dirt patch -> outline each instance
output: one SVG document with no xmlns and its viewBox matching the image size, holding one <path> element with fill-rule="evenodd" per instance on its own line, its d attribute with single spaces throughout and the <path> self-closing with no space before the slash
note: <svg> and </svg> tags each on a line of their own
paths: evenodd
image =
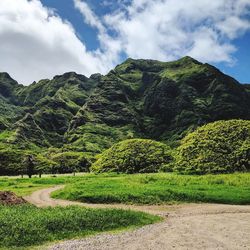
<svg viewBox="0 0 250 250">
<path fill-rule="evenodd" d="M 27 203 L 22 197 L 18 197 L 15 193 L 8 191 L 0 191 L 0 205 L 17 205 Z"/>
</svg>

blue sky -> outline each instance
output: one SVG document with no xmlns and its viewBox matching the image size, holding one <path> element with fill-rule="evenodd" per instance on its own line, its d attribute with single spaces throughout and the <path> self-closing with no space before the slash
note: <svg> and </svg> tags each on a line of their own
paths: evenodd
<svg viewBox="0 0 250 250">
<path fill-rule="evenodd" d="M 97 49 L 100 44 L 97 38 L 97 33 L 96 29 L 92 28 L 88 25 L 82 21 L 83 19 L 82 15 L 74 8 L 74 2 L 70 0 L 41 0 L 44 5 L 54 9 L 62 18 L 70 21 L 79 35 L 79 37 L 86 45 L 87 49 L 92 50 Z M 223 72 L 232 76 L 242 83 L 250 83 L 250 30 L 245 33 L 245 34 L 234 40 L 233 39 L 233 44 L 236 46 L 237 50 L 233 55 L 235 61 L 231 64 L 223 62 L 221 63 L 217 63 L 209 62 L 219 68 Z M 109 1 L 113 5 L 104 6 L 103 1 L 93 0 L 86 1 L 90 7 L 96 14 L 100 16 L 104 15 L 108 13 L 117 7 L 117 1 Z"/>
<path fill-rule="evenodd" d="M 95 0 L 14 0 L 0 0 L 0 37 L 1 41 L 0 48 L 0 71 L 7 71 L 17 80 L 26 85 L 43 78 L 51 78 L 55 75 L 70 71 L 75 71 L 88 76 L 96 72 L 106 73 L 116 65 L 128 57 L 137 58 L 155 59 L 165 61 L 172 61 L 188 54 L 200 61 L 209 63 L 216 66 L 223 72 L 232 76 L 242 83 L 250 83 L 250 1 L 246 0 L 189 0 L 105 0 L 101 1 Z"/>
<path fill-rule="evenodd" d="M 234 41 L 235 46 L 237 47 L 237 51 L 234 54 L 236 61 L 232 66 L 228 66 L 228 65 L 224 63 L 214 64 L 216 66 L 224 72 L 232 76 L 236 79 L 242 83 L 250 83 L 250 32 L 247 32 L 246 34 L 239 38 Z"/>
</svg>

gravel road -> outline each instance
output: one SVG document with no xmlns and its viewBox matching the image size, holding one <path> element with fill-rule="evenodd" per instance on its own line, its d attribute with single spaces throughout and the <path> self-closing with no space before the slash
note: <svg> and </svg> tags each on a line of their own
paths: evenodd
<svg viewBox="0 0 250 250">
<path fill-rule="evenodd" d="M 140 206 L 113 204 L 88 204 L 54 199 L 50 198 L 51 192 L 63 188 L 63 186 L 58 186 L 41 190 L 35 192 L 30 196 L 25 197 L 26 200 L 40 207 L 47 206 L 57 206 L 78 205 L 95 208 L 116 208 L 131 209 L 159 215 L 165 218 L 163 222 L 146 226 L 136 230 L 118 233 L 114 234 L 110 233 L 105 233 L 81 239 L 69 240 L 54 244 L 48 247 L 49 250 L 86 250 L 166 250 L 170 249 L 185 250 L 193 249 L 230 250 L 250 250 L 250 206 L 223 205 L 219 204 L 191 204 L 177 205 L 147 206 Z"/>
</svg>

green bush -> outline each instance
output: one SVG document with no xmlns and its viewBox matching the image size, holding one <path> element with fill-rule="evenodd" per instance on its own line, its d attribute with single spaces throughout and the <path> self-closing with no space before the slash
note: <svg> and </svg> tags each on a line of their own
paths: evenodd
<svg viewBox="0 0 250 250">
<path fill-rule="evenodd" d="M 177 151 L 175 170 L 183 173 L 194 174 L 221 173 L 226 173 L 238 171 L 250 171 L 250 121 L 244 120 L 230 120 L 228 121 L 219 121 L 205 125 L 199 128 L 194 132 L 187 135 L 182 141 L 181 145 Z"/>
<path fill-rule="evenodd" d="M 56 162 L 56 165 L 53 171 L 59 173 L 63 173 L 82 172 L 87 172 L 89 171 L 90 163 L 89 159 L 86 158 L 83 153 L 79 152 L 73 152 L 67 151 L 69 152 L 64 152 L 55 154 L 51 157 L 54 162 Z"/>
<path fill-rule="evenodd" d="M 9 149 L 3 149 L 1 150 L 0 151 L 0 175 L 16 175 L 21 173 L 24 171 L 22 166 L 21 163 L 23 161 L 24 157 L 23 152 L 21 151 Z"/>
<path fill-rule="evenodd" d="M 36 166 L 35 171 L 36 174 L 48 173 L 52 173 L 54 168 L 56 167 L 56 162 L 55 162 L 43 155 L 39 154 L 35 156 L 35 162 Z"/>
<path fill-rule="evenodd" d="M 99 159 L 92 165 L 91 170 L 95 172 L 107 172 L 130 173 L 149 173 L 158 172 L 165 164 L 169 163 L 172 159 L 170 152 L 170 148 L 166 145 L 162 143 L 156 141 L 145 139 L 130 139 L 118 143 L 113 146 L 109 149 L 105 151 L 101 154 Z"/>
<path fill-rule="evenodd" d="M 0 175 L 23 175 L 28 173 L 26 161 L 28 156 L 32 156 L 34 160 L 34 169 L 32 170 L 32 174 L 36 174 L 51 173 L 53 168 L 53 166 L 54 168 L 56 163 L 42 155 L 31 151 L 25 150 L 19 150 L 12 148 L 8 148 L 10 149 L 1 149 L 0 152 Z"/>
</svg>

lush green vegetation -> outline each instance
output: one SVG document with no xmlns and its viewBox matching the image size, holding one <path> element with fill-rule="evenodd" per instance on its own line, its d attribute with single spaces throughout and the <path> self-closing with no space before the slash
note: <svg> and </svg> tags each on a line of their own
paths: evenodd
<svg viewBox="0 0 250 250">
<path fill-rule="evenodd" d="M 229 121 L 220 121 L 208 124 L 199 128 L 194 132 L 187 135 L 182 141 L 181 145 L 178 149 L 176 154 L 178 159 L 174 165 L 175 171 L 191 174 L 221 173 L 225 173 L 239 171 L 250 171 L 250 121 L 238 120 L 231 120 Z"/>
<path fill-rule="evenodd" d="M 172 173 L 138 174 L 130 175 L 109 173 L 111 174 L 86 174 L 79 176 L 64 176 L 52 177 L 34 178 L 30 179 L 26 178 L 0 178 L 0 190 L 12 191 L 19 195 L 27 195 L 36 190 L 56 185 L 66 184 L 65 189 L 54 193 L 53 196 L 64 199 L 75 200 L 86 202 L 101 203 L 127 203 L 150 204 L 162 203 L 183 202 L 210 202 L 236 204 L 250 204 L 250 173 L 239 173 L 229 174 L 207 175 L 200 176 L 192 175 L 179 175 Z"/>
<path fill-rule="evenodd" d="M 250 204 L 250 173 L 240 174 L 216 175 L 194 176 L 190 176 L 162 173 L 160 174 L 147 174 L 125 175 L 89 175 L 83 176 L 78 180 L 67 185 L 65 189 L 54 193 L 54 197 L 85 202 L 96 203 L 124 203 L 151 204 L 180 202 L 209 202 L 218 203 L 241 204 Z"/>
<path fill-rule="evenodd" d="M 0 177 L 0 190 L 3 191 L 11 191 L 20 196 L 24 196 L 28 195 L 37 190 L 55 185 L 70 183 L 71 182 L 80 180 L 80 177 L 76 176 L 73 180 L 72 177 L 67 176 L 55 177 L 46 176 L 46 177 L 39 178 L 36 176 L 31 179 L 25 178 L 16 178 Z"/>
<path fill-rule="evenodd" d="M 62 173 L 87 172 L 90 170 L 97 173 L 106 172 L 129 173 L 150 173 L 162 171 L 167 172 L 175 172 L 187 174 L 206 174 L 240 172 L 246 172 L 250 170 L 250 121 L 246 120 L 230 120 L 226 121 L 219 121 L 202 126 L 193 132 L 191 132 L 181 141 L 181 145 L 177 148 L 171 148 L 163 143 L 148 139 L 127 139 L 116 144 L 96 157 L 94 157 L 94 153 L 79 152 L 64 148 L 60 149 L 56 148 L 50 148 L 46 151 L 40 151 L 35 148 L 24 150 L 16 148 L 12 148 L 0 147 L 0 175 L 22 175 L 27 174 L 31 176 L 35 174 L 53 173 L 51 174 Z M 6 139 L 9 133 L 3 132 L 0 137 L 0 141 Z"/>
<path fill-rule="evenodd" d="M 102 203 L 156 204 L 182 202 L 205 202 L 239 204 L 250 204 L 250 173 L 219 174 L 238 171 L 245 172 L 250 170 L 250 97 L 249 86 L 245 86 L 208 64 L 203 64 L 189 57 L 176 61 L 167 63 L 151 60 L 138 60 L 128 59 L 106 75 L 95 74 L 89 78 L 72 72 L 25 86 L 19 84 L 6 73 L 0 73 L 0 175 L 34 175 L 82 172 L 92 170 L 96 172 L 118 172 L 106 174 L 88 174 L 81 176 L 68 176 L 33 178 L 0 178 L 0 190 L 14 191 L 17 195 L 26 195 L 39 189 L 60 184 L 66 185 L 65 189 L 53 193 L 54 197 L 85 202 Z M 136 212 L 120 210 L 96 210 L 77 207 L 59 208 L 38 208 L 28 205 L 11 207 L 0 206 L 0 248 L 27 247 L 51 241 L 82 236 L 99 232 L 140 226 L 158 221 L 158 217 Z M 173 173 L 139 174 L 129 175 L 116 173 L 143 173 L 161 171 L 171 171 L 193 175 L 179 175 Z M 218 175 L 199 175 L 215 173 Z"/>
<path fill-rule="evenodd" d="M 64 207 L 48 208 L 38 208 L 29 205 L 9 206 L 0 206 L 0 247 L 25 247 L 42 244 L 46 242 L 72 238 L 110 230 L 119 230 L 128 228 L 141 226 L 159 221 L 159 217 L 139 212 L 125 210 L 109 209 L 89 209 L 75 206 L 63 208 Z"/>
<path fill-rule="evenodd" d="M 0 175 L 19 175 L 32 174 L 30 175 L 51 173 L 54 174 L 58 173 L 60 174 L 65 173 L 84 172 L 88 172 L 90 167 L 91 163 L 94 159 L 93 155 L 86 154 L 82 152 L 68 151 L 64 151 L 60 149 L 55 149 L 51 148 L 45 152 L 41 151 L 29 150 L 22 150 L 14 148 L 6 148 L 0 149 Z M 33 166 L 31 170 L 29 166 L 27 159 L 32 156 L 33 162 Z"/>
<path fill-rule="evenodd" d="M 170 148 L 164 144 L 156 141 L 145 139 L 130 139 L 118 143 L 113 146 L 100 155 L 99 159 L 92 166 L 91 170 L 95 172 L 106 172 L 129 173 L 150 173 L 157 172 L 168 163 L 173 159 L 170 152 Z"/>
<path fill-rule="evenodd" d="M 246 85 L 241 85 L 235 80 L 210 65 L 201 63 L 189 57 L 185 57 L 173 62 L 161 62 L 153 60 L 138 60 L 128 59 L 104 76 L 97 74 L 87 77 L 71 72 L 55 77 L 51 80 L 45 79 L 27 86 L 20 85 L 6 73 L 0 73 L 0 175 L 9 175 L 26 173 L 27 167 L 18 163 L 25 161 L 26 156 L 32 155 L 37 163 L 34 167 L 34 173 L 58 173 L 87 171 L 96 154 L 102 153 L 119 141 L 135 138 L 146 138 L 164 142 L 178 147 L 180 139 L 199 126 L 218 120 L 241 119 L 250 120 L 250 94 Z"/>
</svg>

